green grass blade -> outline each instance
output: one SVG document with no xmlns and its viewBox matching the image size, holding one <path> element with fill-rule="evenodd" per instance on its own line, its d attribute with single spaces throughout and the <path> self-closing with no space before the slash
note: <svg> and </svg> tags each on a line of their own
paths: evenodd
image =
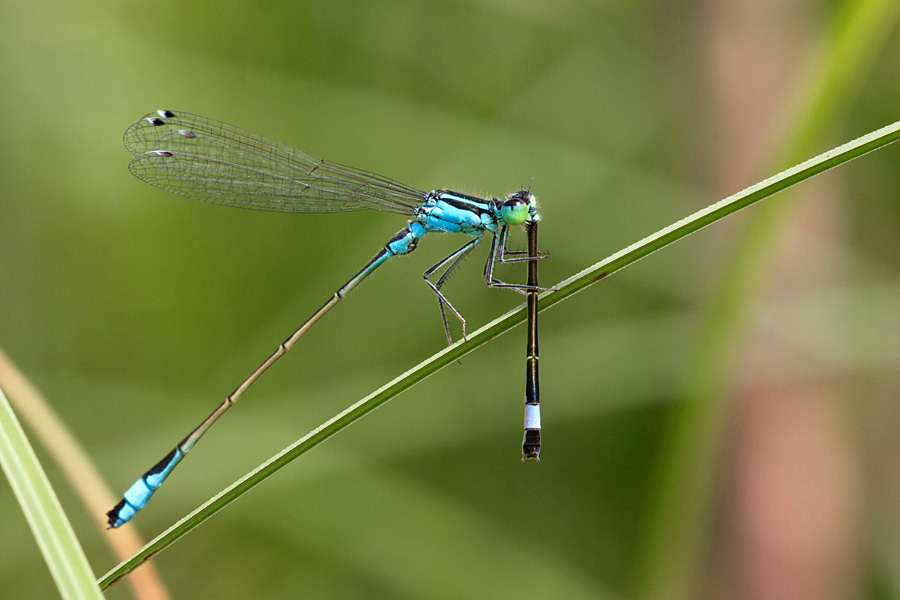
<svg viewBox="0 0 900 600">
<path fill-rule="evenodd" d="M 42 446 L 65 478 L 72 490 L 95 520 L 98 531 L 104 531 L 107 525 L 104 510 L 113 504 L 118 498 L 114 496 L 86 451 L 40 391 L 24 375 L 0 348 L 0 385 L 19 419 L 29 430 L 37 445 Z M 168 598 L 167 592 L 154 565 L 147 565 L 129 579 L 134 598 Z M 122 561 L 146 544 L 138 535 L 136 528 L 130 528 L 122 535 L 106 536 L 106 540 L 115 557 Z"/>
<path fill-rule="evenodd" d="M 0 390 L 0 464 L 10 483 L 62 597 L 74 599 L 103 597 L 82 549 L 67 518 L 18 421 L 2 390 Z"/>
<path fill-rule="evenodd" d="M 176 540 L 295 459 L 358 419 L 447 365 L 526 320 L 524 304 L 473 332 L 465 342 L 461 341 L 432 356 L 326 422 L 234 483 L 153 540 L 139 552 L 104 575 L 99 582 L 104 589 L 130 572 L 144 561 L 167 547 Z M 710 206 L 657 232 L 574 275 L 540 296 L 538 309 L 543 310 L 550 307 L 647 255 L 735 212 L 815 175 L 896 141 L 900 136 L 900 121 L 892 124 L 795 166 Z"/>
</svg>

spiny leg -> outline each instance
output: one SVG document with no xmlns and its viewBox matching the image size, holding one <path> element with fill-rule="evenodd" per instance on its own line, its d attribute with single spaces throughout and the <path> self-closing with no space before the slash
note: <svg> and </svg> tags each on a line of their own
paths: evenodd
<svg viewBox="0 0 900 600">
<path fill-rule="evenodd" d="M 535 256 L 524 256 L 518 257 L 514 255 L 527 255 L 529 252 L 519 251 L 510 251 L 507 247 L 509 226 L 504 226 L 499 233 L 493 236 L 491 248 L 486 261 L 483 273 L 486 285 L 492 287 L 509 289 L 521 294 L 526 294 L 528 290 L 544 292 L 545 288 L 535 288 L 526 284 L 509 284 L 493 277 L 493 265 L 498 261 L 503 263 L 529 261 L 535 261 L 546 257 L 550 253 L 540 253 Z"/>
<path fill-rule="evenodd" d="M 468 242 L 439 261 L 423 273 L 423 278 L 437 296 L 443 325 L 448 342 L 448 345 L 452 345 L 453 341 L 449 330 L 449 326 L 446 315 L 445 306 L 461 321 L 463 339 L 466 339 L 466 321 L 462 316 L 442 293 L 440 289 L 446 281 L 450 274 L 460 263 L 477 245 L 484 238 L 481 234 L 478 237 Z M 434 285 L 429 279 L 434 273 L 449 263 L 449 264 Z"/>
<path fill-rule="evenodd" d="M 538 251 L 536 255 L 531 255 L 527 250 L 523 251 L 509 250 L 507 245 L 509 237 L 508 234 L 509 226 L 502 228 L 500 235 L 500 240 L 498 246 L 498 253 L 497 260 L 502 263 L 530 261 L 540 260 L 549 256 L 549 252 Z M 524 226 L 528 227 L 529 223 Z"/>
</svg>

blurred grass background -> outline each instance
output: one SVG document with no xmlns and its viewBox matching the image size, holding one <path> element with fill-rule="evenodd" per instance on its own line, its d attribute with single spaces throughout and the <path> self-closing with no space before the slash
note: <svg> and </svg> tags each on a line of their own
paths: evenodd
<svg viewBox="0 0 900 600">
<path fill-rule="evenodd" d="M 218 208 L 160 192 L 130 177 L 120 135 L 131 122 L 157 107 L 203 113 L 423 189 L 442 187 L 496 197 L 528 186 L 541 200 L 542 283 L 551 284 L 652 232 L 779 169 L 808 77 L 841 22 L 842 3 L 727 0 L 721 3 L 347 2 L 128 3 L 124 2 L 0 3 L 0 107 L 0 346 L 45 393 L 119 493 L 181 437 L 405 223 L 392 214 L 288 215 Z M 715 461 L 711 478 L 679 478 L 679 424 L 709 307 L 754 208 L 647 259 L 540 317 L 545 448 L 539 465 L 519 463 L 524 375 L 524 330 L 504 337 L 429 379 L 280 473 L 154 560 L 173 597 L 359 598 L 900 597 L 899 451 L 900 335 L 900 148 L 887 148 L 767 203 L 788 202 L 753 296 L 747 333 L 736 318 L 734 360 L 709 377 L 727 382 L 720 423 L 700 424 L 691 436 Z M 321 421 L 444 346 L 436 302 L 418 276 L 461 241 L 427 238 L 416 252 L 384 268 L 316 327 L 208 436 L 136 522 L 151 536 Z M 900 118 L 899 39 L 889 10 L 877 35 L 857 43 L 871 58 L 855 63 L 855 78 L 823 99 L 833 115 L 810 134 L 808 157 Z M 56 592 L 9 488 L 3 486 L 0 598 L 49 597 Z M 466 263 L 446 289 L 473 329 L 523 300 L 517 295 L 484 289 L 478 257 Z M 98 576 L 115 563 L 99 532 L 52 464 L 47 466 Z M 663 508 L 672 492 L 705 507 L 698 538 L 671 539 Z M 666 574 L 679 557 L 689 557 L 687 577 Z M 120 584 L 107 597 L 131 597 Z"/>
</svg>

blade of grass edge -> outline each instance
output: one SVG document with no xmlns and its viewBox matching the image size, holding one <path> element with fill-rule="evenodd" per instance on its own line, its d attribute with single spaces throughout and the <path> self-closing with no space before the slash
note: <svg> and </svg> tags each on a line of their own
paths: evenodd
<svg viewBox="0 0 900 600">
<path fill-rule="evenodd" d="M 60 593 L 63 598 L 103 598 L 87 559 L 61 506 L 28 440 L 5 395 L 0 389 L 0 465 L 7 477 Z"/>
<path fill-rule="evenodd" d="M 85 449 L 42 393 L 18 368 L 0 347 L 0 384 L 20 421 L 27 426 L 38 444 L 42 446 L 59 468 L 71 488 L 87 510 L 95 517 L 95 524 L 98 531 L 104 531 L 107 525 L 104 510 L 117 500 L 112 493 Z M 133 594 L 139 600 L 166 600 L 170 597 L 155 567 L 150 563 L 128 580 Z M 105 537 L 117 560 L 124 560 L 145 545 L 134 527 L 127 527 L 118 535 Z"/>
</svg>

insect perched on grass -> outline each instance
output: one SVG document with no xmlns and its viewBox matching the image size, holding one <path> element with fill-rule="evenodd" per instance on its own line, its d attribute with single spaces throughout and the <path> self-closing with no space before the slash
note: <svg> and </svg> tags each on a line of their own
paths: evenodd
<svg viewBox="0 0 900 600">
<path fill-rule="evenodd" d="M 126 130 L 123 143 L 134 156 L 128 168 L 135 176 L 160 189 L 210 203 L 267 211 L 313 213 L 369 209 L 404 214 L 409 220 L 354 276 L 347 281 L 258 367 L 225 400 L 162 459 L 133 484 L 107 516 L 110 527 L 118 527 L 131 519 L 214 422 L 242 397 L 245 391 L 351 290 L 391 257 L 412 252 L 427 232 L 464 233 L 470 240 L 425 271 L 423 279 L 436 295 L 448 343 L 452 343 L 447 317 L 447 309 L 460 321 L 465 338 L 465 320 L 440 290 L 453 270 L 490 232 L 491 246 L 482 276 L 489 287 L 507 288 L 527 294 L 529 323 L 528 328 L 525 436 L 522 458 L 538 459 L 540 448 L 540 426 L 537 355 L 537 260 L 547 255 L 537 251 L 537 212 L 533 195 L 527 190 L 515 192 L 503 200 L 487 200 L 447 190 L 420 191 L 377 174 L 323 160 L 298 149 L 205 116 L 162 110 L 146 115 Z M 508 284 L 495 278 L 492 271 L 496 262 L 529 262 L 527 284 Z M 523 225 L 528 233 L 528 252 L 507 251 L 509 227 Z"/>
</svg>

